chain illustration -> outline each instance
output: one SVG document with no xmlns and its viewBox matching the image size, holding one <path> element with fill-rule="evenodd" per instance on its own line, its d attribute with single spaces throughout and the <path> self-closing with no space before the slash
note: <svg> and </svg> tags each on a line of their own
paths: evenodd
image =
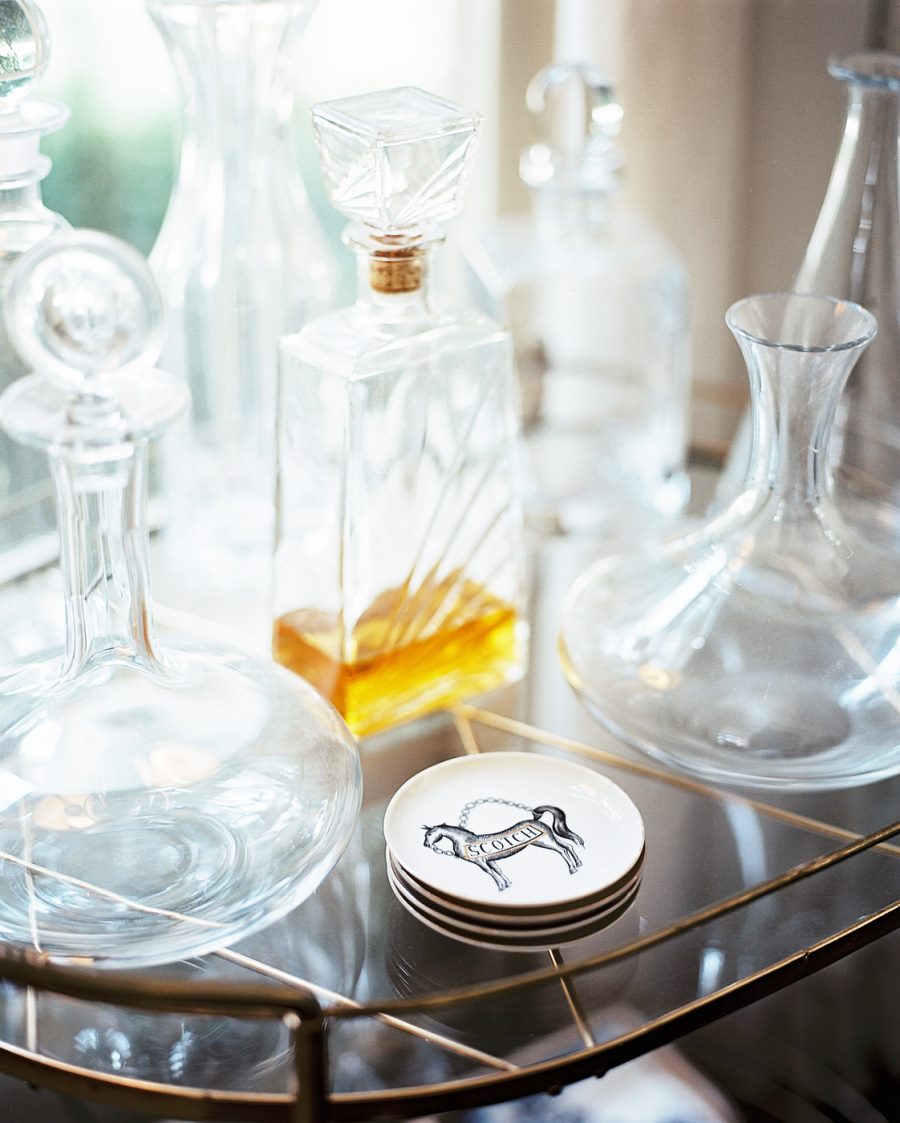
<svg viewBox="0 0 900 1123">
<path fill-rule="evenodd" d="M 470 801 L 465 804 L 459 817 L 459 825 L 466 828 L 468 824 L 468 819 L 471 811 L 480 805 L 487 804 L 500 804 L 526 811 L 528 811 L 530 815 L 533 811 L 532 807 L 521 803 L 500 798 L 486 797 Z"/>
</svg>

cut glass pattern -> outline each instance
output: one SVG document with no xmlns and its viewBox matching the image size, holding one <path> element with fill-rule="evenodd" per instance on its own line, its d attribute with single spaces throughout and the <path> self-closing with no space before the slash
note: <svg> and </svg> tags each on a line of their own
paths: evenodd
<svg viewBox="0 0 900 1123">
<path fill-rule="evenodd" d="M 319 104 L 312 114 L 324 175 L 333 205 L 348 216 L 386 233 L 444 222 L 459 213 L 474 149 L 480 116 L 411 86 L 376 94 Z"/>
</svg>

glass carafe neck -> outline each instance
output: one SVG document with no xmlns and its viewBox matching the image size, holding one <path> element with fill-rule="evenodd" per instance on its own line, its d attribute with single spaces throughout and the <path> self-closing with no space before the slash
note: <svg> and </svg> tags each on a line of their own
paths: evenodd
<svg viewBox="0 0 900 1123">
<path fill-rule="evenodd" d="M 172 57 L 182 92 L 184 126 L 181 153 L 181 179 L 202 167 L 223 188 L 255 172 L 261 153 L 268 160 L 282 129 L 291 116 L 293 101 L 290 79 L 285 66 L 290 47 L 305 28 L 316 0 L 275 0 L 262 4 L 245 0 L 226 4 L 189 0 L 148 0 L 148 9 L 157 24 Z M 270 176 L 273 170 L 267 165 L 264 172 Z"/>
<path fill-rule="evenodd" d="M 830 72 L 846 84 L 848 101 L 845 124 L 823 204 L 796 281 L 798 291 L 838 295 L 863 303 L 873 283 L 872 270 L 897 259 L 900 242 L 900 209 L 898 205 L 898 140 L 900 121 L 900 57 L 884 52 L 862 52 L 831 61 Z M 894 277 L 885 278 L 893 292 Z"/>
<path fill-rule="evenodd" d="M 750 376 L 752 408 L 752 438 L 746 492 L 776 505 L 775 517 L 786 520 L 806 517 L 812 511 L 819 511 L 829 497 L 828 446 L 838 399 L 856 360 L 875 335 L 875 318 L 860 306 L 833 298 L 792 294 L 769 294 L 740 301 L 729 312 L 727 321 L 744 355 Z"/>
<path fill-rule="evenodd" d="M 124 444 L 106 454 L 84 458 L 72 449 L 50 450 L 50 461 L 59 517 L 60 559 L 66 609 L 65 675 L 73 676 L 88 668 L 109 662 L 138 664 L 144 671 L 156 668 L 158 660 L 149 589 L 146 507 L 147 444 Z"/>
<path fill-rule="evenodd" d="M 434 241 L 395 239 L 361 238 L 352 226 L 345 237 L 357 254 L 357 306 L 381 322 L 391 324 L 414 321 L 428 314 L 431 309 L 430 294 L 430 270 Z"/>
</svg>

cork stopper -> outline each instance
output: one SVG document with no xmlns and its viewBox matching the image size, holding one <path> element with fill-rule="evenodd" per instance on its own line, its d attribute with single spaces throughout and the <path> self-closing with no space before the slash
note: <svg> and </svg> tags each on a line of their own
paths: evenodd
<svg viewBox="0 0 900 1123">
<path fill-rule="evenodd" d="M 410 247 L 376 251 L 369 259 L 369 278 L 372 289 L 377 292 L 389 294 L 402 294 L 416 291 L 421 287 L 424 274 L 423 254 L 420 248 Z"/>
</svg>

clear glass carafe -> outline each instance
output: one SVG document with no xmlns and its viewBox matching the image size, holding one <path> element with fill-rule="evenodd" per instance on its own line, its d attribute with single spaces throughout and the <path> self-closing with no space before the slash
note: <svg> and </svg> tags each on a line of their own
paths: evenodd
<svg viewBox="0 0 900 1123">
<path fill-rule="evenodd" d="M 752 455 L 744 487 L 723 512 L 687 535 L 595 563 L 575 584 L 565 607 L 560 651 L 566 674 L 590 709 L 617 734 L 653 755 L 714 779 L 790 788 L 849 786 L 900 771 L 900 577 L 894 555 L 869 545 L 843 522 L 833 503 L 827 463 L 829 435 L 839 395 L 854 363 L 875 335 L 875 318 L 856 304 L 813 295 L 777 294 L 749 298 L 731 307 L 726 319 L 748 363 L 752 397 Z"/>
<path fill-rule="evenodd" d="M 429 290 L 429 264 L 441 223 L 458 213 L 479 118 L 421 90 L 405 88 L 320 104 L 312 112 L 327 183 L 335 206 L 354 221 L 346 236 L 359 258 L 359 297 L 354 305 L 314 321 L 282 343 L 275 593 L 275 658 L 313 681 L 338 707 L 355 733 L 368 734 L 517 677 L 523 661 L 524 627 L 520 617 L 523 577 L 515 388 L 509 335 L 490 320 L 445 307 Z"/>
<path fill-rule="evenodd" d="M 847 86 L 847 112 L 827 191 L 794 286 L 797 291 L 834 296 L 854 301 L 869 309 L 878 318 L 879 332 L 854 369 L 838 407 L 831 450 L 835 500 L 844 518 L 867 536 L 896 547 L 900 546 L 900 271 L 900 55 L 888 51 L 868 50 L 847 52 L 829 60 L 829 73 Z M 743 420 L 718 492 L 729 498 L 739 486 L 748 455 L 750 416 Z"/>
<path fill-rule="evenodd" d="M 232 622 L 242 601 L 268 606 L 274 487 L 274 438 L 278 339 L 333 303 L 337 274 L 333 258 L 311 208 L 298 168 L 293 98 L 297 49 L 316 0 L 145 0 L 170 52 L 181 88 L 183 135 L 177 179 L 159 237 L 149 258 L 167 305 L 169 326 L 163 366 L 187 379 L 193 399 L 189 431 L 172 441 L 166 490 L 171 510 L 163 594 L 168 602 Z"/>
<path fill-rule="evenodd" d="M 650 223 L 624 206 L 619 191 L 623 159 L 616 143 L 623 111 L 606 76 L 588 64 L 556 63 L 539 71 L 525 93 L 538 138 L 522 155 L 519 173 L 531 190 L 532 214 L 505 216 L 469 243 L 467 260 L 481 300 L 512 330 L 523 405 L 527 521 L 539 531 L 560 534 L 575 531 L 600 532 L 609 542 L 659 533 L 661 520 L 681 511 L 690 491 L 685 467 L 689 389 L 688 273 L 674 251 Z"/>
<path fill-rule="evenodd" d="M 9 270 L 27 249 L 68 225 L 63 217 L 43 206 L 40 184 L 50 170 L 50 159 L 39 152 L 40 137 L 63 126 L 70 115 L 65 105 L 33 94 L 33 84 L 45 72 L 50 56 L 50 38 L 42 13 L 33 0 L 1 0 L 0 5 L 0 235 L 0 293 Z M 55 549 L 55 526 L 46 458 L 12 441 L 0 430 L 0 582 L 11 579 L 51 560 Z M 26 372 L 9 339 L 0 316 L 0 392 Z M 4 646 L 11 652 L 17 647 L 17 637 L 6 634 Z M 8 653 L 0 649 L 0 660 Z"/>
<path fill-rule="evenodd" d="M 152 368 L 162 341 L 160 299 L 145 261 L 130 248 L 106 235 L 77 232 L 57 235 L 24 254 L 12 276 L 6 309 L 9 331 L 22 357 L 37 372 L 20 380 L 0 398 L 0 420 L 10 435 L 48 454 L 56 493 L 66 619 L 66 647 L 14 664 L 0 689 L 0 939 L 63 960 L 124 967 L 183 959 L 235 941 L 287 912 L 311 892 L 338 859 L 357 822 L 361 784 L 356 744 L 333 708 L 304 682 L 271 662 L 177 636 L 162 644 L 155 631 L 149 591 L 146 485 L 148 443 L 187 408 L 183 382 Z"/>
</svg>

